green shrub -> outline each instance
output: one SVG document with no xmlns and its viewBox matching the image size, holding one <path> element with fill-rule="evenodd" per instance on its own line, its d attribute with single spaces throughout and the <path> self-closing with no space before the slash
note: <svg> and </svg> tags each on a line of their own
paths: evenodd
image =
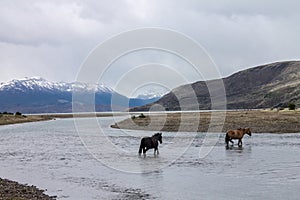
<svg viewBox="0 0 300 200">
<path fill-rule="evenodd" d="M 12 115 L 14 114 L 10 112 L 6 112 L 6 111 L 2 113 L 5 115 Z"/>
<path fill-rule="evenodd" d="M 20 112 L 16 112 L 15 115 L 17 116 L 21 116 L 23 114 Z"/>
<path fill-rule="evenodd" d="M 296 105 L 293 103 L 289 103 L 288 106 L 289 110 L 295 110 L 296 109 Z"/>
</svg>

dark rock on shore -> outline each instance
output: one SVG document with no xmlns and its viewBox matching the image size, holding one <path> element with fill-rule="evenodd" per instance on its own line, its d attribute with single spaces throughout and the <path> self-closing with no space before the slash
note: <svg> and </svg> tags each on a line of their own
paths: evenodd
<svg viewBox="0 0 300 200">
<path fill-rule="evenodd" d="M 55 200 L 57 196 L 49 196 L 45 194 L 44 195 L 44 190 L 38 189 L 37 187 L 20 184 L 14 181 L 9 180 L 0 178 L 0 199 L 3 200 Z"/>
</svg>

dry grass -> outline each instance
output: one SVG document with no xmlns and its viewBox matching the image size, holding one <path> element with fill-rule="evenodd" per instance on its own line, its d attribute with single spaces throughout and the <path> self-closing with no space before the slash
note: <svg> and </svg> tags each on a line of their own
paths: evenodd
<svg viewBox="0 0 300 200">
<path fill-rule="evenodd" d="M 6 125 L 10 124 L 23 123 L 40 121 L 51 120 L 57 118 L 75 118 L 94 117 L 108 117 L 121 115 L 125 115 L 127 113 L 77 113 L 75 114 L 71 113 L 53 114 L 49 113 L 51 114 L 30 115 L 25 116 L 25 115 L 20 116 L 7 114 L 0 114 L 0 125 Z"/>
<path fill-rule="evenodd" d="M 248 111 L 228 111 L 192 113 L 171 113 L 164 115 L 160 114 L 152 115 L 148 115 L 144 118 L 135 117 L 134 119 L 130 118 L 111 126 L 114 128 L 157 131 L 170 131 L 175 132 L 179 131 L 192 132 L 225 132 L 230 129 L 234 129 L 242 127 L 250 127 L 254 133 L 300 133 L 300 111 L 283 111 L 252 110 Z"/>
<path fill-rule="evenodd" d="M 39 121 L 43 121 L 53 119 L 52 117 L 39 115 L 23 116 L 25 115 L 19 116 L 13 115 L 9 115 L 1 114 L 0 117 L 0 125 L 14 124 L 19 123 L 34 122 Z"/>
<path fill-rule="evenodd" d="M 292 111 L 282 110 L 284 111 L 270 110 L 251 110 L 247 111 L 230 111 L 200 112 L 194 112 L 159 114 L 154 114 L 148 115 L 144 118 L 139 118 L 138 114 L 134 119 L 130 118 L 111 126 L 114 128 L 157 131 L 168 131 L 175 132 L 179 131 L 184 132 L 225 132 L 230 129 L 234 129 L 242 127 L 250 127 L 254 133 L 300 133 L 300 110 Z M 20 123 L 50 120 L 56 118 L 89 117 L 95 117 L 95 114 L 78 114 L 73 116 L 73 114 L 50 114 L 48 115 L 30 115 L 26 116 L 4 115 L 0 115 L 0 125 Z M 108 113 L 97 113 L 96 117 L 104 117 L 111 116 L 114 114 Z"/>
</svg>

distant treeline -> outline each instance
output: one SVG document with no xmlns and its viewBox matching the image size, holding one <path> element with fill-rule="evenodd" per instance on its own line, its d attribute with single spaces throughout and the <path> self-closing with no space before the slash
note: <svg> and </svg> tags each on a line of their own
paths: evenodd
<svg viewBox="0 0 300 200">
<path fill-rule="evenodd" d="M 20 112 L 13 113 L 9 112 L 0 112 L 0 115 L 22 115 L 22 113 Z"/>
</svg>

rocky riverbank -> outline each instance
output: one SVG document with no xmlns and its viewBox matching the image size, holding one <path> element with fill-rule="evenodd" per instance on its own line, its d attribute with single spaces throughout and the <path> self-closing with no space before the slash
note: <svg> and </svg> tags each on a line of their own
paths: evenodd
<svg viewBox="0 0 300 200">
<path fill-rule="evenodd" d="M 0 178 L 0 199 L 3 200 L 54 200 L 57 198 L 54 196 L 49 196 L 45 194 L 44 195 L 44 190 L 38 189 L 37 187 L 20 184 L 14 181 L 9 180 Z"/>
</svg>

